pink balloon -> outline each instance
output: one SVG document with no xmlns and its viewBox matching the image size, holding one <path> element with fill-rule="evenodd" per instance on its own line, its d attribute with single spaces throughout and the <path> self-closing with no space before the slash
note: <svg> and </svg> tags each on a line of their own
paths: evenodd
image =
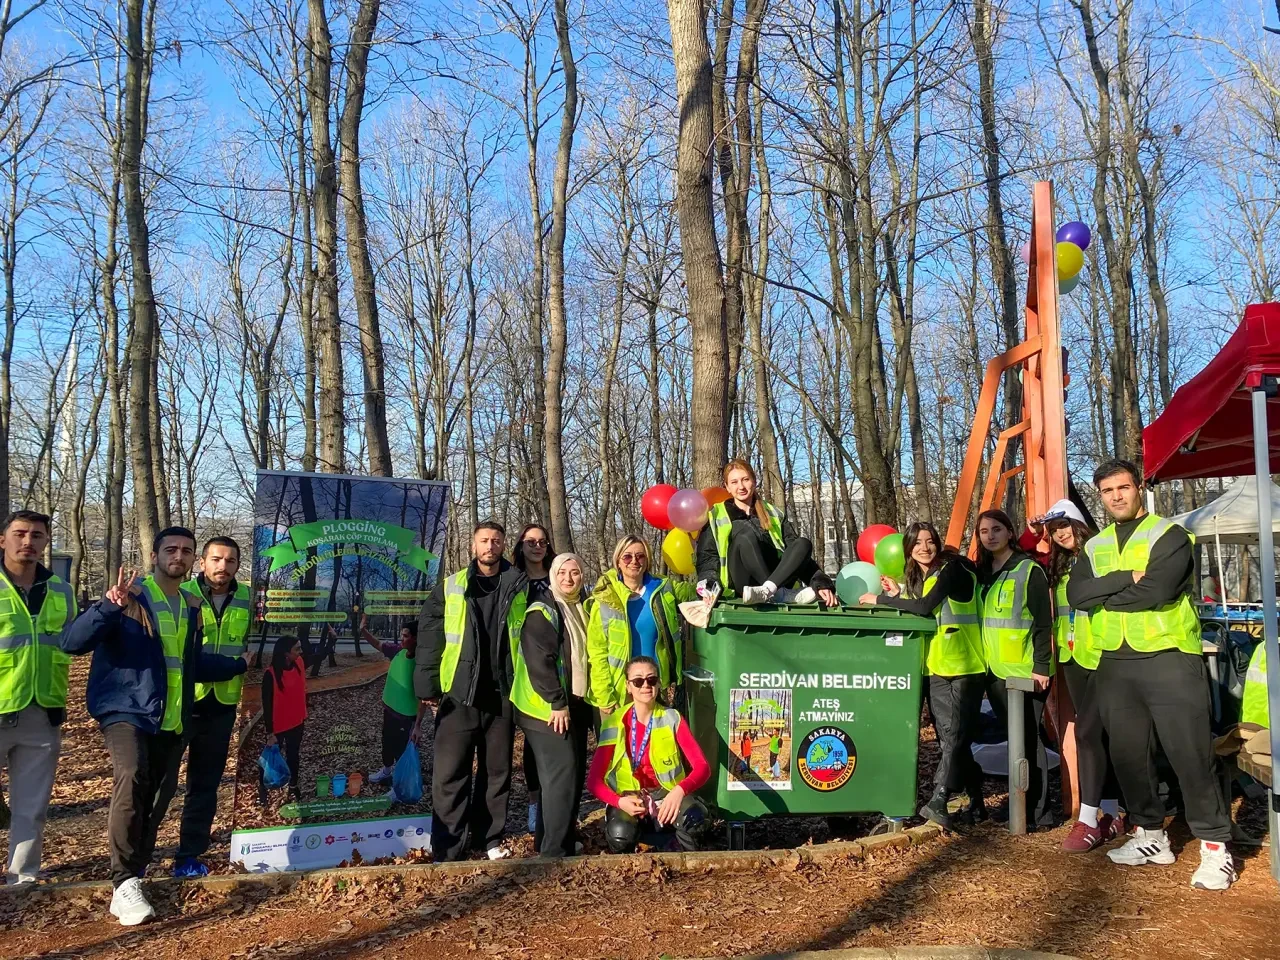
<svg viewBox="0 0 1280 960">
<path fill-rule="evenodd" d="M 700 530 L 707 522 L 709 507 L 707 500 L 698 489 L 681 489 L 673 495 L 668 505 L 668 518 L 674 527 L 692 534 Z"/>
<path fill-rule="evenodd" d="M 1023 242 L 1019 249 L 1019 255 L 1021 259 L 1025 264 L 1030 265 L 1031 261 L 1031 242 L 1029 238 L 1028 240 Z"/>
</svg>

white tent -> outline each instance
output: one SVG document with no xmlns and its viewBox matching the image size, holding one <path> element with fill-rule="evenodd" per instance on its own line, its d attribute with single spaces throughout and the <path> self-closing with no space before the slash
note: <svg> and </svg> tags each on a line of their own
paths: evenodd
<svg viewBox="0 0 1280 960">
<path fill-rule="evenodd" d="M 1258 483 L 1254 476 L 1237 477 L 1215 500 L 1199 508 L 1171 519 L 1195 535 L 1199 544 L 1214 540 L 1222 543 L 1240 545 L 1256 545 L 1259 541 Z M 1271 513 L 1274 533 L 1280 533 L 1280 487 L 1273 483 L 1270 485 L 1271 499 Z"/>
</svg>

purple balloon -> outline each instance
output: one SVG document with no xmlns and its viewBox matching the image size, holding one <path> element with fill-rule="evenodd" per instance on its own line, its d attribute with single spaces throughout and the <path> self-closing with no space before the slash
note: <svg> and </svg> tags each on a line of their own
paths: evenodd
<svg viewBox="0 0 1280 960">
<path fill-rule="evenodd" d="M 1029 239 L 1021 244 L 1019 250 L 1019 254 L 1020 258 L 1025 264 L 1030 265 L 1031 259 L 1031 241 Z"/>
<path fill-rule="evenodd" d="M 1061 226 L 1055 236 L 1057 242 L 1072 242 L 1082 250 L 1087 249 L 1091 241 L 1091 232 L 1088 226 L 1078 221 L 1072 221 Z"/>
<path fill-rule="evenodd" d="M 668 518 L 674 527 L 689 533 L 697 533 L 707 522 L 709 507 L 707 500 L 698 489 L 683 489 L 676 492 L 671 498 L 668 505 Z"/>
</svg>

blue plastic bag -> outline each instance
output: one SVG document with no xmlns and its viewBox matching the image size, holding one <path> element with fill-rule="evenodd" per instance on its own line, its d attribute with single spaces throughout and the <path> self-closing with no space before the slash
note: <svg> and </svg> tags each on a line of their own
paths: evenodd
<svg viewBox="0 0 1280 960">
<path fill-rule="evenodd" d="M 263 780 L 266 787 L 272 789 L 283 787 L 289 782 L 290 772 L 287 764 L 278 746 L 273 744 L 265 747 L 258 761 L 263 773 Z"/>
<path fill-rule="evenodd" d="M 396 800 L 403 803 L 418 803 L 423 797 L 423 786 L 419 754 L 416 744 L 410 742 L 394 766 L 392 776 L 392 785 Z"/>
</svg>

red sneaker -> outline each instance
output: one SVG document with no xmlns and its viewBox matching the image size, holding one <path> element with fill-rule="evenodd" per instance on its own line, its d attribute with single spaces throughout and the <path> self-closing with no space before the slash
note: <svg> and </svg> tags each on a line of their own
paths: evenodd
<svg viewBox="0 0 1280 960">
<path fill-rule="evenodd" d="M 1104 825 L 1100 822 L 1099 827 L 1090 827 L 1077 820 L 1073 825 L 1071 831 L 1062 843 L 1062 851 L 1070 853 L 1088 853 L 1104 842 Z"/>
<path fill-rule="evenodd" d="M 1128 832 L 1128 824 L 1124 814 L 1113 817 L 1108 814 L 1102 814 L 1099 819 L 1099 827 L 1104 837 L 1104 843 L 1126 836 Z"/>
</svg>

